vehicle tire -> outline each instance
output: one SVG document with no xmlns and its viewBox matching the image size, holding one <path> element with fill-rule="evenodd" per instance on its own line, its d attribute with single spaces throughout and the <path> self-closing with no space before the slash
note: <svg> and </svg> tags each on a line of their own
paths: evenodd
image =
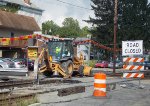
<svg viewBox="0 0 150 106">
<path fill-rule="evenodd" d="M 71 60 L 67 60 L 69 61 L 64 62 L 63 61 L 61 65 L 67 75 L 72 75 L 73 71 L 73 62 Z"/>
</svg>

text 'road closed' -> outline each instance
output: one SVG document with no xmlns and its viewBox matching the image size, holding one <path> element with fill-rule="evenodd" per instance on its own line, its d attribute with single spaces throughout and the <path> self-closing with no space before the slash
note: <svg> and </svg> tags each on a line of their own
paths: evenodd
<svg viewBox="0 0 150 106">
<path fill-rule="evenodd" d="M 138 40 L 134 41 L 122 41 L 122 56 L 133 55 L 142 55 L 143 53 L 143 41 L 141 40 Z"/>
</svg>

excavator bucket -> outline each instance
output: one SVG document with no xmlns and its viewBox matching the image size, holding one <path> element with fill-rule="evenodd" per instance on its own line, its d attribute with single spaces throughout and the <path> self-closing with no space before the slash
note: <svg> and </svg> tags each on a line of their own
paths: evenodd
<svg viewBox="0 0 150 106">
<path fill-rule="evenodd" d="M 90 76 L 91 74 L 92 67 L 84 65 L 84 62 L 83 55 L 84 54 L 80 53 L 80 57 L 75 56 L 74 59 L 74 69 L 77 70 L 78 70 L 78 72 L 81 76 L 85 75 L 86 76 Z"/>
<path fill-rule="evenodd" d="M 81 76 L 91 76 L 92 67 L 90 67 L 85 65 L 81 65 L 81 67 L 80 65 L 78 71 Z"/>
<path fill-rule="evenodd" d="M 91 75 L 92 67 L 86 66 L 84 66 L 83 73 L 85 76 L 90 76 Z"/>
</svg>

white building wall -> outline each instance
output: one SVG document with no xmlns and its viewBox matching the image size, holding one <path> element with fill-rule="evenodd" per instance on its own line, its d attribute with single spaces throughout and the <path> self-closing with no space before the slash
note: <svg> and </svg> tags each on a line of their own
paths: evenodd
<svg viewBox="0 0 150 106">
<path fill-rule="evenodd" d="M 89 60 L 88 51 L 89 53 L 89 45 L 87 44 L 85 45 L 78 45 L 77 48 L 77 56 L 80 57 L 80 53 L 82 53 L 84 60 Z"/>
</svg>

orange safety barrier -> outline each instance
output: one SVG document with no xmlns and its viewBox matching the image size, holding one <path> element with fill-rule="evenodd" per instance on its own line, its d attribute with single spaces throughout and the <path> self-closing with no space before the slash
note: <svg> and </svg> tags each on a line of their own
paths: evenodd
<svg viewBox="0 0 150 106">
<path fill-rule="evenodd" d="M 94 89 L 93 96 L 98 97 L 106 97 L 106 74 L 102 73 L 96 73 L 94 76 Z"/>
</svg>

